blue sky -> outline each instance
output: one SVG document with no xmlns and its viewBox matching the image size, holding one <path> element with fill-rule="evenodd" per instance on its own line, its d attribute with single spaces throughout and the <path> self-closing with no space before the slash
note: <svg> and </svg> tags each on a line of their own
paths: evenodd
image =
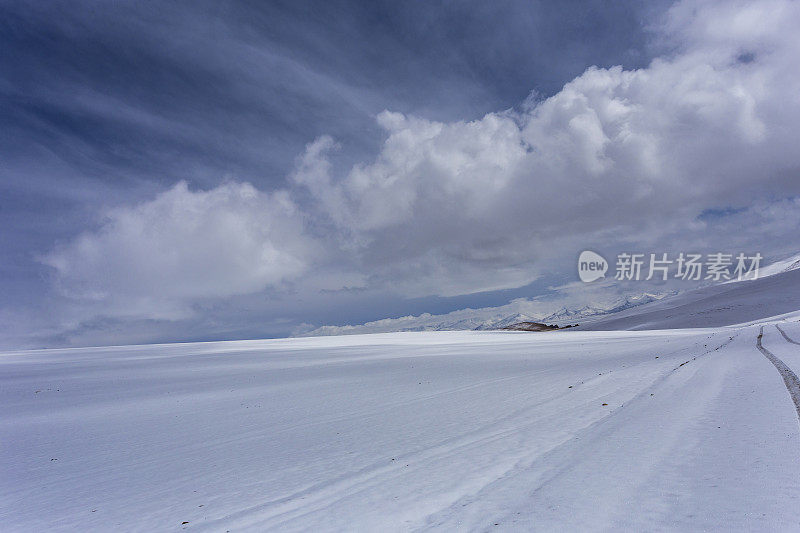
<svg viewBox="0 0 800 533">
<path fill-rule="evenodd" d="M 631 2 L 67 2 L 10 2 L 0 5 L 0 155 L 0 343 L 10 346 L 43 346 L 275 336 L 290 334 L 303 324 L 344 324 L 406 314 L 503 304 L 513 298 L 535 296 L 575 278 L 570 268 L 580 249 L 666 251 L 684 248 L 754 250 L 776 255 L 798 247 L 792 240 L 800 164 L 789 139 L 795 131 L 797 77 L 786 68 L 797 59 L 797 38 L 791 30 L 797 8 L 786 2 L 707 3 Z"/>
</svg>

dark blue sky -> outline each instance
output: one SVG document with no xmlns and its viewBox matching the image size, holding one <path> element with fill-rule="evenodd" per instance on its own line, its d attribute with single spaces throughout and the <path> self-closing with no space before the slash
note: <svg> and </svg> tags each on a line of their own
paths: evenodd
<svg viewBox="0 0 800 533">
<path fill-rule="evenodd" d="M 237 2 L 68 2 L 3 2 L 0 6 L 0 228 L 0 296 L 3 306 L 42 309 L 52 289 L 49 270 L 36 260 L 39 255 L 97 223 L 97 209 L 140 201 L 184 179 L 194 188 L 212 188 L 229 176 L 268 190 L 283 185 L 294 161 L 308 142 L 325 133 L 334 136 L 343 146 L 335 161 L 343 167 L 378 150 L 382 135 L 373 118 L 384 108 L 442 121 L 479 118 L 487 112 L 519 106 L 533 90 L 547 97 L 590 65 L 638 67 L 648 62 L 645 2 L 399 2 L 313 1 Z M 418 305 L 395 302 L 390 312 L 415 311 L 432 304 L 432 312 L 449 306 L 426 301 Z M 344 318 L 365 319 L 375 311 L 351 312 Z"/>
<path fill-rule="evenodd" d="M 685 1 L 667 14 L 668 2 L 540 1 L 335 1 L 1 2 L 0 9 L 0 327 L 6 344 L 44 345 L 285 335 L 299 324 L 349 323 L 397 315 L 501 304 L 514 297 L 535 295 L 574 277 L 559 270 L 562 258 L 572 259 L 591 226 L 604 234 L 630 223 L 622 243 L 653 243 L 678 233 L 668 217 L 722 227 L 727 217 L 751 216 L 756 201 L 790 201 L 796 193 L 796 163 L 772 133 L 785 130 L 749 81 L 755 68 L 767 76 L 779 71 L 781 42 L 743 31 L 722 42 L 707 22 L 733 16 L 721 2 L 697 8 Z M 241 229 L 230 264 L 214 265 L 214 244 L 179 247 L 198 231 L 186 225 L 199 209 L 204 220 Z M 657 203 L 662 217 L 652 223 L 622 220 L 615 190 L 631 196 L 629 208 L 648 214 Z M 749 186 L 744 176 L 730 194 L 717 194 L 719 184 L 738 171 L 759 174 Z M 557 231 L 576 240 L 552 255 L 541 246 Z M 238 281 L 225 278 L 252 257 L 271 257 Z M 503 228 L 526 227 L 521 248 Z M 743 163 L 732 157 L 757 145 L 761 151 Z M 588 204 L 581 204 L 566 191 L 583 187 Z M 221 271 L 219 287 L 209 290 L 208 274 Z M 659 226 L 659 236 L 636 233 Z M 167 265 L 162 281 L 155 265 Z M 735 140 L 724 135 L 741 127 Z M 257 194 L 237 184 L 251 183 Z M 475 175 L 486 181 L 476 190 Z M 767 36 L 784 36 L 778 27 Z"/>
</svg>

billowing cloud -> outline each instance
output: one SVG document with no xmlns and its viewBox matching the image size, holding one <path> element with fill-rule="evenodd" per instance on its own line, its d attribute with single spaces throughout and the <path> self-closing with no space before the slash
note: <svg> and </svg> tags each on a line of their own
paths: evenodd
<svg viewBox="0 0 800 533">
<path fill-rule="evenodd" d="M 362 268 L 413 293 L 455 294 L 478 289 L 518 286 L 534 278 L 543 259 L 551 259 L 577 247 L 649 231 L 648 240 L 658 239 L 660 231 L 673 231 L 676 220 L 689 227 L 705 209 L 748 205 L 755 199 L 793 196 L 800 193 L 800 155 L 791 147 L 800 132 L 800 78 L 795 67 L 800 51 L 796 28 L 800 21 L 800 3 L 771 1 L 759 3 L 677 3 L 664 21 L 663 37 L 673 44 L 671 52 L 641 70 L 592 67 L 550 98 L 528 102 L 522 110 L 492 113 L 472 122 L 442 123 L 386 111 L 377 118 L 387 137 L 375 161 L 356 165 L 338 181 L 331 176 L 325 153 L 336 145 L 327 137 L 310 145 L 293 180 L 317 198 L 316 208 L 361 246 Z"/>
<path fill-rule="evenodd" d="M 56 270 L 60 287 L 68 296 L 97 304 L 103 312 L 114 315 L 143 316 L 153 318 L 177 318 L 188 314 L 192 303 L 202 300 L 256 292 L 297 278 L 306 271 L 314 252 L 313 244 L 304 234 L 302 215 L 285 192 L 263 193 L 248 184 L 227 183 L 209 191 L 192 191 L 182 182 L 150 201 L 139 205 L 108 210 L 98 230 L 86 233 L 51 252 L 42 260 Z"/>
</svg>

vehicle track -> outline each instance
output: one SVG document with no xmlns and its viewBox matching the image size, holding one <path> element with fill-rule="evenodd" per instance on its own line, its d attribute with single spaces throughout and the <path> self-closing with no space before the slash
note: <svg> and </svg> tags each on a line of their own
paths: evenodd
<svg viewBox="0 0 800 533">
<path fill-rule="evenodd" d="M 800 421 L 800 378 L 780 359 L 773 354 L 762 345 L 763 332 L 764 326 L 761 326 L 759 334 L 757 338 L 756 346 L 762 353 L 777 369 L 784 381 L 786 387 L 794 403 L 798 417 L 798 421 Z"/>
<path fill-rule="evenodd" d="M 798 342 L 792 339 L 786 334 L 784 330 L 777 325 L 776 326 L 776 327 L 786 341 L 800 346 L 800 342 Z"/>
</svg>

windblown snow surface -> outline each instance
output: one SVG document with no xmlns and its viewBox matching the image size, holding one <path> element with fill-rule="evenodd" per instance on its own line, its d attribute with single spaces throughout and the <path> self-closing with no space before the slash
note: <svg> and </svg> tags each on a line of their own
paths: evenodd
<svg viewBox="0 0 800 533">
<path fill-rule="evenodd" d="M 202 531 L 615 530 L 655 531 L 740 530 L 800 531 L 800 382 L 800 312 L 759 320 L 786 312 L 786 297 L 800 295 L 797 273 L 788 272 L 765 279 L 728 285 L 724 292 L 680 300 L 671 311 L 664 303 L 640 320 L 654 329 L 661 320 L 675 327 L 701 326 L 723 314 L 742 325 L 647 331 L 562 331 L 543 333 L 474 331 L 402 333 L 274 340 L 30 351 L 0 354 L 0 531 L 175 531 L 185 529 Z M 642 325 L 626 314 L 628 329 Z M 683 313 L 687 323 L 678 324 L 674 313 Z M 739 302 L 738 313 L 724 309 Z"/>
</svg>

